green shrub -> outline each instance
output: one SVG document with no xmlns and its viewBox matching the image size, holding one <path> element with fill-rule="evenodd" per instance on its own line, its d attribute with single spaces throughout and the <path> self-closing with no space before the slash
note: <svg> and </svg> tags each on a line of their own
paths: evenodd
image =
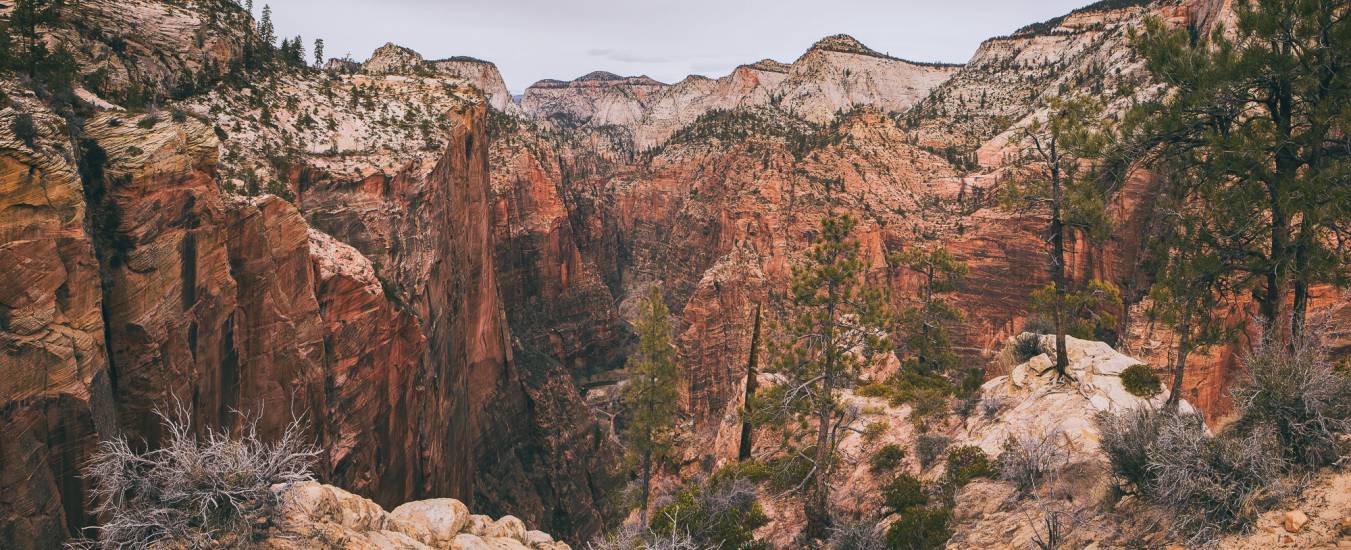
<svg viewBox="0 0 1351 550">
<path fill-rule="evenodd" d="M 895 470 L 902 462 L 906 455 L 905 449 L 898 445 L 894 444 L 888 444 L 880 448 L 870 459 L 869 464 L 871 472 L 878 473 Z"/>
<path fill-rule="evenodd" d="M 991 477 L 994 473 L 989 458 L 980 447 L 967 445 L 955 448 L 948 452 L 944 477 L 944 483 L 954 490 L 963 486 L 971 480 L 980 477 Z"/>
<path fill-rule="evenodd" d="M 934 508 L 914 507 L 903 512 L 887 531 L 887 544 L 889 549 L 922 550 L 942 549 L 951 535 L 948 525 L 951 515 L 950 508 Z"/>
<path fill-rule="evenodd" d="M 900 474 L 886 483 L 881 489 L 884 508 L 893 513 L 898 513 L 913 507 L 922 506 L 928 504 L 928 497 L 924 491 L 922 483 L 916 478 L 908 474 Z"/>
<path fill-rule="evenodd" d="M 714 476 L 706 481 L 691 484 L 675 495 L 672 502 L 657 509 L 652 520 L 651 531 L 659 537 L 686 534 L 701 547 L 711 547 L 741 549 L 759 549 L 767 547 L 754 539 L 754 530 L 766 524 L 768 519 L 758 502 L 754 484 L 747 478 L 726 474 Z"/>
<path fill-rule="evenodd" d="M 950 438 L 945 436 L 932 434 L 921 434 L 916 441 L 916 455 L 920 463 L 922 468 L 927 469 L 941 456 L 951 442 Z"/>
<path fill-rule="evenodd" d="M 1038 334 L 1025 333 L 1020 335 L 1015 339 L 1014 352 L 1015 357 L 1018 363 L 1023 363 L 1042 353 L 1040 338 Z"/>
<path fill-rule="evenodd" d="M 146 129 L 150 129 L 157 125 L 161 120 L 159 113 L 150 113 L 141 118 L 136 124 L 139 128 Z"/>
<path fill-rule="evenodd" d="M 33 117 L 27 113 L 19 113 L 14 119 L 11 124 L 11 129 L 15 136 L 30 147 L 33 147 L 38 133 Z"/>
<path fill-rule="evenodd" d="M 1147 399 L 1156 396 L 1162 389 L 1162 385 L 1158 376 L 1148 365 L 1137 364 L 1126 368 L 1120 374 L 1120 378 L 1125 389 L 1133 395 Z"/>
<path fill-rule="evenodd" d="M 885 420 L 876 421 L 868 423 L 863 430 L 862 437 L 865 442 L 871 443 L 875 441 L 883 435 L 889 426 L 889 422 Z"/>
</svg>

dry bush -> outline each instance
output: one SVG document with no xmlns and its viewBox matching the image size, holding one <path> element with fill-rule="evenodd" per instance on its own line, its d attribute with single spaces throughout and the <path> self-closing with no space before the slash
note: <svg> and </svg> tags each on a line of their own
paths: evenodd
<svg viewBox="0 0 1351 550">
<path fill-rule="evenodd" d="M 303 441 L 306 426 L 294 420 L 277 441 L 265 442 L 256 433 L 256 419 L 248 421 L 239 437 L 209 428 L 200 439 L 191 428 L 188 412 L 180 408 L 174 415 L 156 411 L 167 435 L 162 448 L 138 453 L 122 436 L 101 443 L 84 472 L 93 483 L 92 494 L 97 514 L 107 520 L 96 528 L 97 538 L 74 541 L 71 547 L 107 549 L 147 549 L 159 541 L 172 541 L 187 548 L 211 548 L 253 542 L 260 526 L 266 526 L 279 503 L 271 485 L 312 480 L 310 469 L 319 452 Z"/>
<path fill-rule="evenodd" d="M 946 436 L 934 434 L 923 434 L 918 437 L 916 441 L 916 455 L 920 463 L 922 468 L 927 469 L 940 457 L 951 443 L 951 438 Z"/>
<path fill-rule="evenodd" d="M 1282 451 L 1290 461 L 1304 466 L 1319 467 L 1335 463 L 1345 455 L 1346 449 L 1342 437 L 1351 431 L 1351 376 L 1336 369 L 1324 340 L 1325 320 L 1310 322 L 1298 339 L 1292 342 L 1281 342 L 1274 339 L 1271 330 L 1267 330 L 1259 345 L 1244 358 L 1246 377 L 1232 392 L 1241 417 L 1235 426 L 1240 432 L 1248 433 L 1270 427 L 1279 439 Z"/>
<path fill-rule="evenodd" d="M 643 530 L 631 525 L 626 525 L 613 532 L 599 536 L 587 543 L 586 550 L 716 550 L 718 546 L 700 545 L 688 532 L 674 531 L 663 533 L 658 533 L 648 530 Z"/>
<path fill-rule="evenodd" d="M 1068 463 L 1070 456 L 1068 451 L 1062 444 L 1063 439 L 1062 432 L 1055 430 L 1040 433 L 1026 432 L 1016 436 L 1010 436 L 1004 443 L 1002 452 L 996 464 L 1000 479 L 1013 483 L 1025 496 L 1050 481 L 1053 475 L 1060 470 Z"/>
<path fill-rule="evenodd" d="M 1154 442 L 1166 413 L 1144 407 L 1119 412 L 1103 411 L 1096 416 L 1100 434 L 1100 447 L 1108 458 L 1115 476 L 1126 485 L 1134 487 L 1138 491 L 1146 490 L 1153 478 L 1149 465 L 1148 448 Z"/>
<path fill-rule="evenodd" d="M 1172 511 L 1174 519 L 1173 533 L 1194 544 L 1213 540 L 1222 532 L 1245 528 L 1264 510 L 1274 503 L 1283 492 L 1279 483 L 1287 464 L 1280 451 L 1278 440 L 1270 428 L 1258 429 L 1242 437 L 1216 438 L 1208 433 L 1201 418 L 1195 414 L 1168 415 L 1160 423 L 1157 440 L 1148 447 L 1148 468 L 1154 479 L 1149 485 L 1148 497 Z"/>
<path fill-rule="evenodd" d="M 1032 333 L 1024 333 L 1015 338 L 1014 355 L 1018 363 L 1024 363 L 1043 352 L 1041 344 L 1041 339 L 1040 335 Z"/>
<path fill-rule="evenodd" d="M 886 550 L 887 546 L 883 530 L 879 528 L 879 518 L 873 517 L 865 517 L 854 521 L 839 521 L 832 531 L 826 547 L 832 550 Z"/>
</svg>

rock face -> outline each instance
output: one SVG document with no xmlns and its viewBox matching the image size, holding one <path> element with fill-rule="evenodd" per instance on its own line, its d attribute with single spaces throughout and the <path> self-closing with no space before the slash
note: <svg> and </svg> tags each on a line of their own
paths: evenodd
<svg viewBox="0 0 1351 550">
<path fill-rule="evenodd" d="M 60 139 L 59 119 L 9 80 L 0 80 L 0 88 L 15 104 L 0 111 L 0 199 L 0 277 L 0 405 L 0 529 L 0 541 L 17 541 L 39 548 L 57 547 L 69 528 L 90 521 L 83 501 L 84 483 L 77 475 L 81 460 L 95 447 L 99 436 L 113 433 L 111 389 L 101 304 L 99 266 L 92 241 L 85 229 L 89 213 L 78 173 L 69 161 L 72 156 L 70 142 Z M 33 116 L 38 136 L 28 143 L 8 131 L 21 111 Z"/>
<path fill-rule="evenodd" d="M 495 521 L 485 516 L 471 516 L 467 507 L 458 500 L 446 498 L 407 502 L 388 512 L 373 502 L 339 488 L 312 482 L 273 486 L 281 505 L 271 527 L 257 544 L 259 548 L 283 550 L 336 549 L 393 550 L 570 550 L 569 544 L 554 541 L 550 535 L 539 531 L 527 531 L 521 520 L 512 516 L 504 516 Z M 172 541 L 164 547 L 174 548 Z"/>
</svg>

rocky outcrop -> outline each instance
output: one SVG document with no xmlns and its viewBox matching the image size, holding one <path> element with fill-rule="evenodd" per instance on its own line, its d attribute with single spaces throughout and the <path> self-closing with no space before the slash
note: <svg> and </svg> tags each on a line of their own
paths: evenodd
<svg viewBox="0 0 1351 550">
<path fill-rule="evenodd" d="M 420 54 L 410 49 L 389 42 L 374 51 L 371 57 L 359 66 L 358 70 L 364 74 L 380 76 L 387 75 L 432 75 L 460 80 L 476 87 L 484 94 L 492 108 L 505 112 L 516 112 L 516 106 L 495 64 L 475 58 L 462 56 L 430 61 L 425 60 Z M 338 72 L 345 72 L 341 66 L 331 68 Z"/>
<path fill-rule="evenodd" d="M 495 520 L 483 515 L 471 515 L 467 507 L 456 499 L 444 498 L 407 502 L 388 512 L 371 501 L 336 487 L 312 482 L 273 486 L 280 507 L 255 547 L 280 550 L 360 549 L 369 550 L 570 550 L 570 546 L 541 531 L 528 530 L 520 519 L 508 515 Z M 178 548 L 173 541 L 159 543 L 157 548 Z"/>
</svg>

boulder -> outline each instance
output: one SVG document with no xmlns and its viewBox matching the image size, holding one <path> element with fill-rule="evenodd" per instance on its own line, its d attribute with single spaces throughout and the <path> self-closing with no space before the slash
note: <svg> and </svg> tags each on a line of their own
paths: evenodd
<svg viewBox="0 0 1351 550">
<path fill-rule="evenodd" d="M 440 498 L 406 503 L 395 508 L 391 514 L 396 519 L 402 523 L 405 531 L 416 539 L 429 546 L 439 548 L 451 545 L 468 522 L 469 512 L 466 506 L 456 499 Z"/>
<path fill-rule="evenodd" d="M 1303 512 L 1299 510 L 1293 510 L 1285 513 L 1282 517 L 1282 525 L 1287 532 L 1294 533 L 1299 532 L 1309 520 L 1308 516 Z"/>
</svg>

